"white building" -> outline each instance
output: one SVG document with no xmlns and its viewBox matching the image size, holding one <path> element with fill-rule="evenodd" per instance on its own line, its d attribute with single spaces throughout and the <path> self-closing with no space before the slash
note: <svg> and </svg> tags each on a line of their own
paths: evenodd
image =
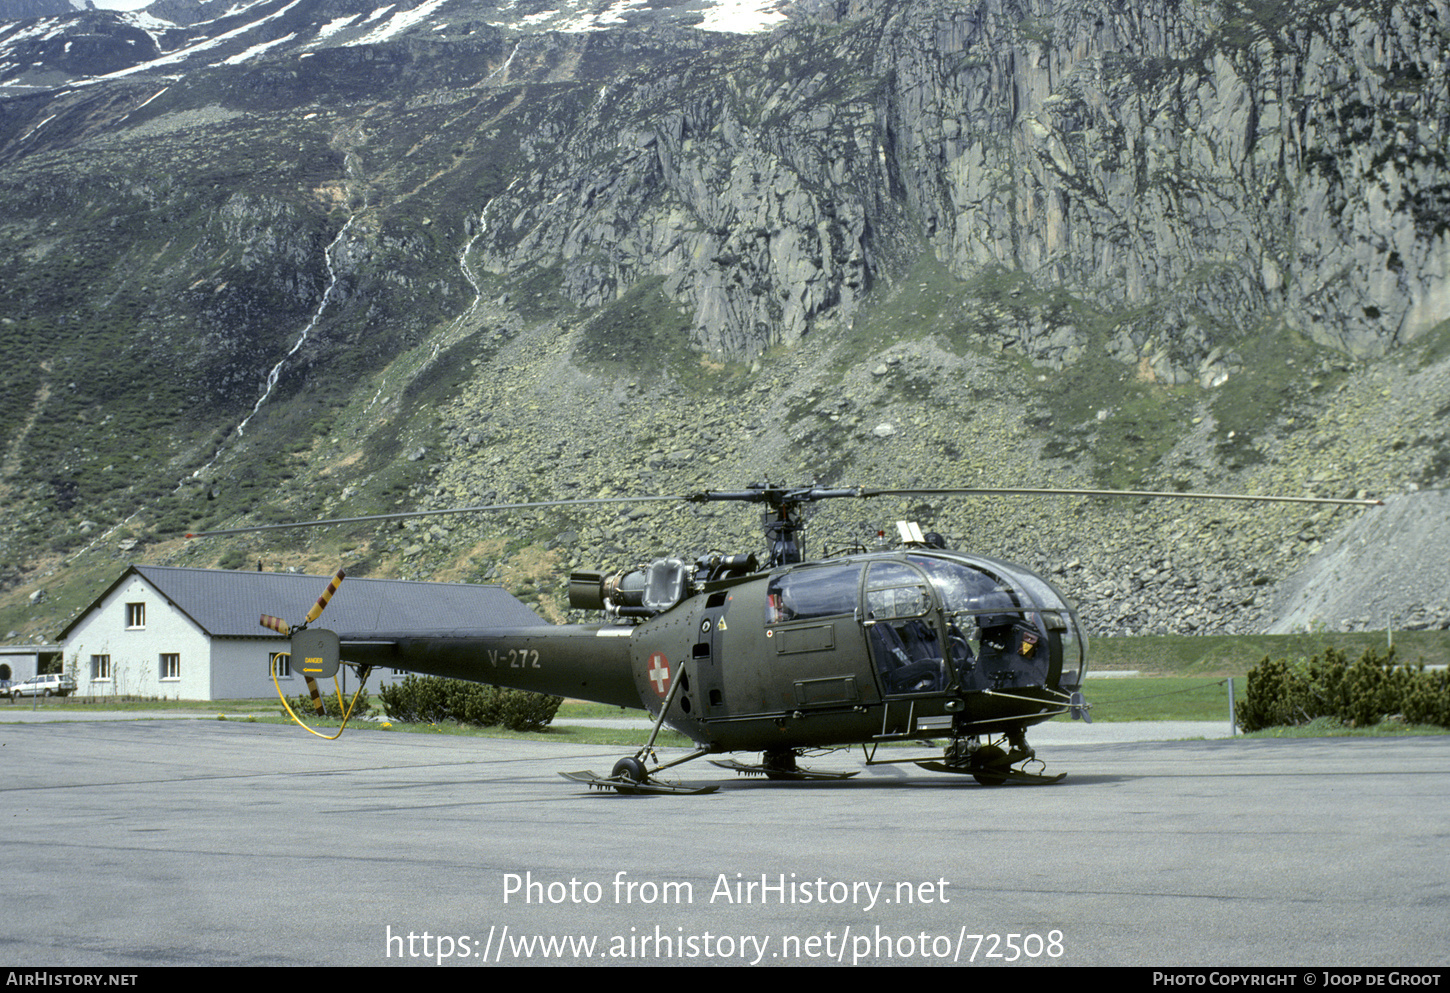
<svg viewBox="0 0 1450 993">
<path fill-rule="evenodd" d="M 39 674 L 42 670 L 54 671 L 51 667 L 58 665 L 61 650 L 56 645 L 22 645 L 20 646 L 0 646 L 0 691 L 6 691 L 12 683 L 18 683 Z"/>
<path fill-rule="evenodd" d="M 133 565 L 60 634 L 65 672 L 74 675 L 79 696 L 121 695 L 199 700 L 256 698 L 274 695 L 271 668 L 278 665 L 278 683 L 289 698 L 305 692 L 305 681 L 276 655 L 287 652 L 289 640 L 260 626 L 260 615 L 271 614 L 297 625 L 328 585 L 332 577 Z M 405 627 L 422 630 L 455 628 L 462 619 L 486 616 L 497 607 L 500 588 L 491 586 L 348 578 L 333 597 L 318 625 L 358 632 Z M 402 678 L 405 672 L 375 671 L 368 684 L 371 691 Z"/>
</svg>

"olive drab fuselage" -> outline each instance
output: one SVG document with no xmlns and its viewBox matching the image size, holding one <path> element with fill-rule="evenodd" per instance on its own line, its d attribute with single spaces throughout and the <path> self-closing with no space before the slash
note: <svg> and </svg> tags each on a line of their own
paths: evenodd
<svg viewBox="0 0 1450 993">
<path fill-rule="evenodd" d="M 486 626 L 429 632 L 372 633 L 364 640 L 342 635 L 341 658 L 351 663 L 388 666 L 643 709 L 656 717 L 669 700 L 664 722 L 711 751 L 769 751 L 936 736 L 978 736 L 1018 730 L 1065 712 L 1086 671 L 1085 646 L 1074 610 L 1051 584 L 1017 565 L 959 553 L 924 549 L 846 557 L 784 567 L 707 584 L 637 624 Z"/>
<path fill-rule="evenodd" d="M 691 598 L 640 625 L 631 640 L 636 689 L 647 710 L 657 716 L 674 679 L 683 680 L 664 722 L 699 742 L 725 749 L 770 751 L 938 735 L 988 735 L 1026 727 L 1061 713 L 1084 676 L 1085 649 L 1074 612 L 1054 586 L 1018 566 L 957 553 L 922 551 L 857 556 L 794 566 L 724 584 Z"/>
</svg>

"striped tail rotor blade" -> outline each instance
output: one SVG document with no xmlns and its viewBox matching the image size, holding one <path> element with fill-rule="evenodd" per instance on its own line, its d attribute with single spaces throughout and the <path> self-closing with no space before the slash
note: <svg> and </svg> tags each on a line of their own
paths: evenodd
<svg viewBox="0 0 1450 993">
<path fill-rule="evenodd" d="M 290 636 L 291 632 L 291 625 L 283 619 L 266 614 L 262 614 L 260 618 L 260 623 L 264 627 L 277 632 L 285 636 Z"/>
<path fill-rule="evenodd" d="M 318 619 L 337 590 L 345 577 L 345 572 L 339 568 L 324 592 L 306 616 L 306 623 L 310 624 Z"/>
<path fill-rule="evenodd" d="M 325 716 L 325 708 L 320 693 L 319 688 L 315 680 L 310 677 L 306 677 L 306 683 L 314 706 L 319 716 Z"/>
</svg>

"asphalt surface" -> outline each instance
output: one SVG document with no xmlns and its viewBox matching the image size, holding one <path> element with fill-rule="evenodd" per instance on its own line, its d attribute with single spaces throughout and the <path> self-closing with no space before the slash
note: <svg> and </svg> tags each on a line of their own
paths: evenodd
<svg viewBox="0 0 1450 993">
<path fill-rule="evenodd" d="M 0 879 L 0 959 L 12 966 L 230 965 L 763 964 L 985 964 L 1375 966 L 1445 966 L 1450 955 L 1443 933 L 1450 893 L 1449 739 L 1226 740 L 1052 745 L 1033 736 L 1051 771 L 1068 774 L 1059 785 L 986 787 L 902 764 L 867 768 L 851 781 L 788 784 L 738 777 L 700 761 L 675 770 L 682 780 L 723 784 L 710 796 L 626 796 L 591 791 L 559 778 L 558 771 L 610 769 L 620 749 L 358 730 L 330 743 L 291 727 L 212 720 L 0 724 L 0 814 L 7 857 Z M 814 768 L 861 769 L 858 750 L 812 758 Z"/>
<path fill-rule="evenodd" d="M 1033 728 L 1029 735 L 1032 746 L 1084 743 L 1151 741 L 1232 737 L 1235 731 L 1226 719 L 1212 722 L 1167 721 L 1159 722 L 1100 722 L 1090 725 L 1081 722 L 1055 721 Z M 93 721 L 184 720 L 216 720 L 218 715 L 245 721 L 246 714 L 226 714 L 224 701 L 218 708 L 218 714 L 202 715 L 195 712 L 74 710 L 0 706 L 0 723 L 41 723 Z M 644 730 L 651 728 L 653 722 L 646 718 L 572 719 L 559 722 L 578 727 L 613 728 Z"/>
</svg>

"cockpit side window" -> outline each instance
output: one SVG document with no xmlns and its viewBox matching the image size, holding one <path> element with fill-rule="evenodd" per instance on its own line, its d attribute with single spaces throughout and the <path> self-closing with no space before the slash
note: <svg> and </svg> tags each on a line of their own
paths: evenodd
<svg viewBox="0 0 1450 993">
<path fill-rule="evenodd" d="M 929 586 L 920 572 L 901 562 L 877 562 L 872 565 L 866 583 L 864 620 L 869 633 L 872 655 L 885 693 L 889 694 L 940 692 L 950 685 L 942 644 L 936 620 L 936 604 Z"/>
<path fill-rule="evenodd" d="M 774 577 L 767 587 L 767 624 L 852 613 L 856 610 L 861 568 L 857 563 L 793 570 Z"/>
</svg>

